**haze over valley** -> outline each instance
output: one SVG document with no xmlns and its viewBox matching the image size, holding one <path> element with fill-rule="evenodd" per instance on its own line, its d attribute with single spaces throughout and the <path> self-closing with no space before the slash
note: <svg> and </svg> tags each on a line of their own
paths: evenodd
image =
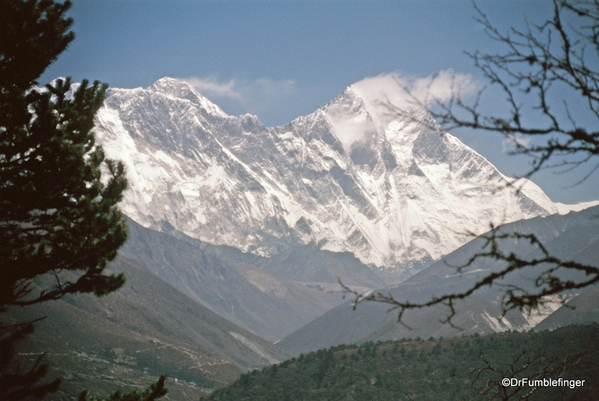
<svg viewBox="0 0 599 401">
<path fill-rule="evenodd" d="M 513 311 L 501 319 L 501 287 L 490 287 L 458 305 L 454 326 L 439 323 L 448 312 L 443 306 L 410 312 L 404 318 L 410 329 L 398 324 L 396 315 L 380 304 L 362 304 L 354 312 L 349 295 L 341 290 L 340 282 L 358 292 L 381 291 L 402 299 L 422 301 L 467 288 L 485 273 L 501 268 L 500 264 L 479 262 L 460 275 L 452 267 L 466 262 L 481 246 L 481 240 L 470 241 L 493 225 L 507 224 L 503 229 L 536 233 L 553 252 L 591 264 L 597 257 L 599 231 L 596 202 L 574 205 L 555 204 L 531 180 L 512 181 L 479 154 L 442 129 L 426 111 L 404 102 L 395 74 L 361 80 L 312 113 L 278 127 L 265 127 L 255 115 L 229 116 L 185 82 L 165 77 L 146 89 L 110 89 L 96 120 L 96 138 L 109 158 L 125 162 L 129 186 L 120 207 L 128 217 L 129 237 L 112 269 L 126 272 L 129 281 L 125 290 L 97 301 L 91 297 L 68 297 L 49 308 L 29 312 L 50 314 L 53 321 L 76 315 L 79 323 L 68 329 L 42 326 L 25 348 L 31 353 L 51 341 L 48 357 L 66 377 L 61 397 L 69 397 L 82 381 L 96 390 L 113 386 L 117 375 L 123 388 L 145 381 L 151 372 L 168 372 L 173 400 L 206 394 L 238 377 L 241 372 L 279 363 L 295 355 L 337 345 L 409 338 L 448 337 L 529 329 L 558 327 L 565 323 L 588 323 L 596 319 L 597 310 L 593 306 L 583 318 L 563 308 L 563 302 L 578 302 L 594 293 L 570 292 L 565 299 L 554 299 L 533 314 Z M 103 332 L 100 326 L 115 327 L 92 343 L 87 339 L 91 332 Z M 526 287 L 530 280 L 513 274 L 504 280 Z M 110 367 L 110 373 L 91 380 L 96 365 Z M 513 245 L 522 255 L 531 251 L 523 244 Z M 69 353 L 59 338 L 68 338 Z"/>
<path fill-rule="evenodd" d="M 173 1 L 9 0 L 0 4 L 0 256 L 0 400 L 101 401 L 169 401 L 307 400 L 377 401 L 459 399 L 595 400 L 599 391 L 599 110 L 598 34 L 599 6 L 591 0 L 363 1 Z"/>
</svg>

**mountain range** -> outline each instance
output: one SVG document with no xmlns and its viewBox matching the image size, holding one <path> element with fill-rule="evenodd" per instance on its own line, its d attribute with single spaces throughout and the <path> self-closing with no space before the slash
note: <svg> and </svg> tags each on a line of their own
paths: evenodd
<svg viewBox="0 0 599 401">
<path fill-rule="evenodd" d="M 454 284 L 438 275 L 428 284 L 408 284 L 415 279 L 440 269 L 450 276 L 440 258 L 466 245 L 475 235 L 485 232 L 491 223 L 495 225 L 518 221 L 557 221 L 543 218 L 591 206 L 554 204 L 534 183 L 524 180 L 516 182 L 501 174 L 490 162 L 443 130 L 426 111 L 407 103 L 400 95 L 402 88 L 390 78 L 384 88 L 371 84 L 371 79 L 357 82 L 328 104 L 281 127 L 265 127 L 255 115 L 229 116 L 183 81 L 165 77 L 146 89 L 111 89 L 97 117 L 96 134 L 108 157 L 125 162 L 129 184 L 121 208 L 129 218 L 130 238 L 120 254 L 136 261 L 192 299 L 239 326 L 272 342 L 313 327 L 307 324 L 329 311 L 321 320 L 343 307 L 337 280 L 360 291 L 379 289 L 411 279 L 400 286 L 419 289 L 412 296 L 426 294 L 421 285 L 449 290 Z M 531 325 L 519 317 L 512 323 L 520 328 Z M 297 345 L 319 332 L 315 329 L 303 339 L 292 340 Z M 497 302 L 494 295 L 487 297 L 488 302 Z M 549 231 L 557 235 L 562 228 Z M 370 322 L 369 329 L 380 325 Z"/>
<path fill-rule="evenodd" d="M 253 115 L 229 116 L 186 83 L 172 78 L 162 78 L 146 89 L 109 89 L 103 108 L 98 112 L 95 132 L 108 157 L 123 161 L 126 167 L 129 187 L 121 206 L 125 214 L 142 226 L 159 230 L 170 227 L 190 237 L 215 246 L 226 246 L 261 257 L 271 257 L 300 246 L 312 246 L 324 251 L 349 252 L 389 283 L 399 282 L 467 242 L 470 238 L 465 232 L 483 233 L 492 221 L 496 224 L 558 213 L 558 207 L 531 181 L 522 181 L 515 184 L 480 155 L 443 130 L 424 109 L 405 105 L 396 99 L 399 87 L 371 88 L 365 80 L 349 87 L 339 96 L 310 115 L 300 117 L 281 127 L 266 127 Z"/>
<path fill-rule="evenodd" d="M 454 322 L 463 332 L 438 322 L 447 316 L 447 308 L 437 307 L 406 314 L 407 329 L 385 305 L 366 303 L 355 310 L 340 289 L 339 281 L 359 292 L 382 291 L 398 298 L 416 301 L 463 289 L 486 273 L 501 267 L 491 261 L 481 261 L 459 276 L 450 266 L 461 264 L 481 248 L 481 239 L 472 239 L 488 230 L 490 225 L 506 224 L 501 229 L 535 233 L 556 255 L 592 263 L 598 259 L 599 221 L 596 203 L 565 205 L 553 202 L 533 182 L 505 177 L 483 157 L 443 130 L 425 110 L 406 103 L 400 95 L 400 84 L 390 77 L 385 87 L 371 86 L 371 79 L 358 82 L 313 113 L 278 127 L 265 127 L 255 115 L 229 116 L 183 81 L 164 77 L 146 89 L 110 89 L 96 120 L 95 133 L 108 158 L 124 162 L 129 186 L 119 207 L 128 217 L 129 238 L 110 269 L 126 273 L 127 287 L 103 299 L 79 295 L 11 314 L 16 320 L 48 316 L 18 352 L 34 359 L 43 351 L 56 371 L 65 378 L 65 391 L 54 399 L 73 399 L 84 386 L 100 392 L 106 389 L 144 387 L 159 373 L 168 373 L 172 399 L 196 398 L 235 379 L 242 372 L 282 361 L 290 356 L 332 345 L 413 337 L 422 338 L 537 328 L 554 328 L 572 322 L 596 321 L 596 288 L 553 300 L 532 315 L 515 311 L 500 319 L 500 287 L 485 288 L 460 304 Z M 524 243 L 512 243 L 509 249 L 522 255 L 533 253 Z M 517 275 L 508 278 L 521 287 L 531 285 L 529 278 Z"/>
<path fill-rule="evenodd" d="M 355 310 L 350 301 L 333 309 L 284 339 L 278 344 L 286 350 L 298 354 L 345 343 L 362 343 L 368 341 L 393 340 L 404 338 L 452 337 L 477 333 L 486 334 L 511 330 L 552 329 L 569 324 L 588 324 L 597 320 L 597 286 L 564 293 L 562 297 L 554 297 L 534 311 L 516 309 L 509 312 L 502 318 L 501 302 L 506 290 L 512 288 L 535 289 L 535 279 L 542 270 L 549 266 L 541 266 L 513 272 L 491 286 L 485 286 L 455 305 L 456 314 L 452 319 L 452 325 L 443 322 L 450 314 L 449 308 L 444 305 L 407 311 L 402 319 L 403 324 L 398 323 L 397 314 L 389 310 L 389 305 L 373 302 L 361 303 Z M 455 266 L 463 266 L 475 253 L 483 251 L 484 240 L 479 237 L 466 244 L 397 286 L 385 289 L 380 292 L 401 301 L 425 302 L 442 295 L 463 292 L 487 275 L 504 267 L 503 262 L 490 258 L 481 258 L 460 273 L 456 270 Z M 564 260 L 572 260 L 589 265 L 596 265 L 599 258 L 599 205 L 579 212 L 572 212 L 567 215 L 555 215 L 519 221 L 502 226 L 500 232 L 510 233 L 535 234 L 544 245 L 550 254 Z M 512 252 L 524 258 L 540 256 L 538 248 L 531 246 L 525 238 L 519 241 L 502 241 L 499 246 L 506 255 Z M 586 274 L 558 271 L 553 274 L 566 279 L 584 280 Z"/>
<path fill-rule="evenodd" d="M 120 254 L 141 264 L 157 276 L 192 299 L 233 323 L 242 327 L 263 338 L 273 342 L 278 341 L 344 301 L 340 294 L 329 293 L 303 285 L 295 281 L 272 275 L 246 262 L 229 263 L 223 260 L 223 252 L 216 256 L 204 251 L 200 242 L 189 238 L 179 239 L 168 234 L 141 227 L 133 221 L 128 221 L 129 239 L 121 249 Z"/>
<path fill-rule="evenodd" d="M 18 353 L 31 365 L 44 354 L 42 361 L 49 364 L 51 373 L 48 379 L 58 376 L 64 378 L 60 391 L 50 396 L 49 400 L 77 400 L 80 392 L 87 388 L 96 397 L 106 397 L 115 390 L 127 391 L 145 388 L 161 374 L 168 374 L 169 399 L 180 400 L 195 399 L 236 379 L 242 372 L 286 360 L 290 355 L 278 347 L 219 316 L 177 290 L 135 261 L 119 256 L 111 265 L 110 270 L 125 273 L 127 280 L 125 286 L 118 291 L 102 297 L 85 294 L 66 295 L 62 299 L 25 307 L 14 307 L 5 314 L 9 322 L 13 323 L 43 319 L 35 323 L 35 331 L 19 344 Z M 47 278 L 50 284 L 54 278 Z"/>
</svg>

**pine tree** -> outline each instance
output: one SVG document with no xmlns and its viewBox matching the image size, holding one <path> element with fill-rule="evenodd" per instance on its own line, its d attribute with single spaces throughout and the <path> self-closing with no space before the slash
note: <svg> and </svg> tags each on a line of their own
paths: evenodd
<svg viewBox="0 0 599 401">
<path fill-rule="evenodd" d="M 73 20 L 64 16 L 72 4 L 68 1 L 62 4 L 49 0 L 0 0 L 0 400 L 39 398 L 58 388 L 59 381 L 40 383 L 48 368 L 39 361 L 27 372 L 20 371 L 14 350 L 15 342 L 33 330 L 33 322 L 14 326 L 7 325 L 1 315 L 10 307 L 23 306 L 60 298 L 65 294 L 80 292 L 101 296 L 120 288 L 126 280 L 122 274 L 105 274 L 105 269 L 126 239 L 127 232 L 124 218 L 117 207 L 126 186 L 123 164 L 106 160 L 101 147 L 94 143 L 94 116 L 103 103 L 107 85 L 85 81 L 76 86 L 68 79 L 60 79 L 39 89 L 37 80 L 43 72 L 66 48 L 75 36 L 70 30 Z M 164 377 L 144 393 L 131 393 L 134 399 L 154 399 L 164 394 Z"/>
<path fill-rule="evenodd" d="M 71 85 L 70 80 L 60 79 L 40 90 L 35 87 L 37 78 L 75 36 L 68 30 L 73 21 L 62 17 L 71 3 L 57 4 L 50 1 L 2 1 L 2 39 L 0 45 L 0 259 L 0 311 L 11 305 L 25 305 L 58 298 L 67 293 L 88 292 L 103 295 L 120 287 L 124 282 L 124 276 L 102 274 L 107 262 L 113 259 L 126 238 L 125 220 L 116 206 L 126 185 L 122 164 L 104 160 L 102 148 L 95 145 L 92 130 L 94 115 L 102 104 L 107 86 L 96 82 L 91 86 L 85 81 L 78 86 Z M 75 282 L 60 282 L 58 276 L 54 286 L 35 293 L 30 283 L 38 276 L 67 270 L 83 272 Z M 101 179 L 103 165 L 111 175 L 104 185 Z"/>
</svg>

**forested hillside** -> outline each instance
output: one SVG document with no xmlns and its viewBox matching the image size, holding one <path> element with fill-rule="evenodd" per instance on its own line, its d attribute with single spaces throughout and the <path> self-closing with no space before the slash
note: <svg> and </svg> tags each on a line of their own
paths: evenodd
<svg viewBox="0 0 599 401">
<path fill-rule="evenodd" d="M 599 324 L 588 326 L 572 326 L 551 331 L 518 333 L 512 332 L 482 336 L 476 335 L 450 339 L 402 340 L 347 346 L 343 345 L 300 356 L 277 365 L 248 373 L 232 384 L 211 394 L 206 400 L 218 401 L 231 400 L 402 400 L 517 399 L 530 393 L 530 400 L 594 400 L 599 392 Z M 501 384 L 503 378 L 536 380 L 541 379 L 569 380 L 572 386 L 531 386 L 527 383 L 506 387 Z"/>
</svg>

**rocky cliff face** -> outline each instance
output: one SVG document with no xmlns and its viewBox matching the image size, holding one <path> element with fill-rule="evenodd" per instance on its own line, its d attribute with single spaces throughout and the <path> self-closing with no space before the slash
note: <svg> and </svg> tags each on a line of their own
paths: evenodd
<svg viewBox="0 0 599 401">
<path fill-rule="evenodd" d="M 124 213 L 144 226 L 159 229 L 166 224 L 194 238 L 217 245 L 227 245 L 262 256 L 273 256 L 294 246 L 314 244 L 323 250 L 352 253 L 364 263 L 403 276 L 455 249 L 469 240 L 466 231 L 481 233 L 487 230 L 490 222 L 501 223 L 558 212 L 556 207 L 537 186 L 529 181 L 519 193 L 500 172 L 483 157 L 443 130 L 424 110 L 407 107 L 394 101 L 392 85 L 383 93 L 370 90 L 366 82 L 357 82 L 328 104 L 281 127 L 265 127 L 255 115 L 229 116 L 185 83 L 169 78 L 163 78 L 147 89 L 111 89 L 97 117 L 96 136 L 109 158 L 123 160 L 130 184 L 122 206 Z"/>
</svg>

